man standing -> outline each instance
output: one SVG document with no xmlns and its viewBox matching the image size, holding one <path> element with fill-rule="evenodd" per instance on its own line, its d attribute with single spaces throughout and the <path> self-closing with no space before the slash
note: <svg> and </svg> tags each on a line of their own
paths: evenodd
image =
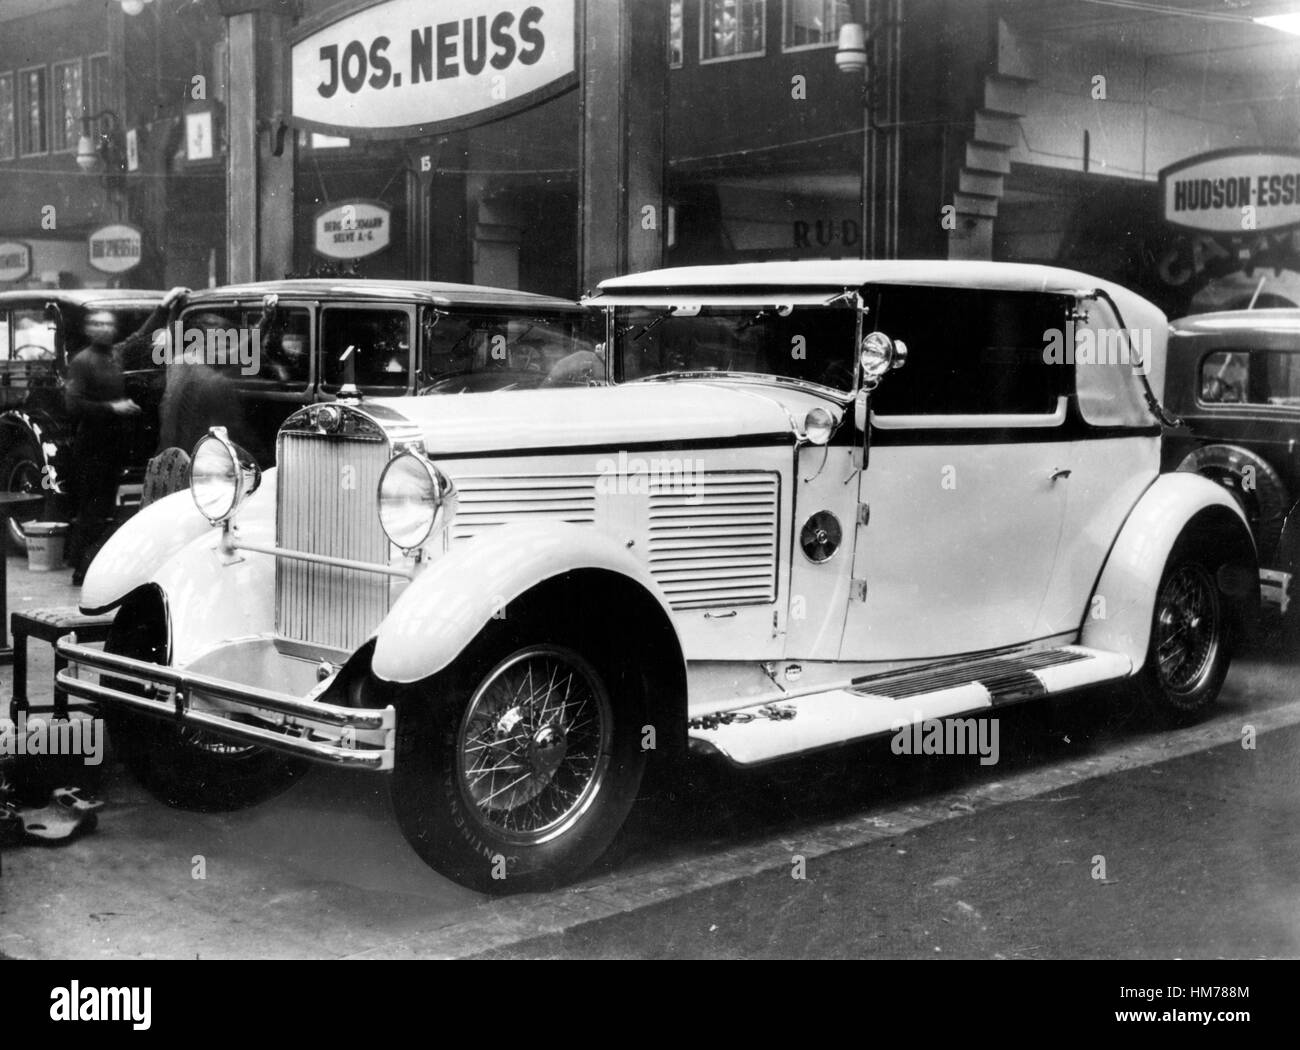
<svg viewBox="0 0 1300 1050">
<path fill-rule="evenodd" d="M 72 480 L 76 502 L 76 519 L 70 538 L 68 558 L 75 566 L 72 583 L 78 587 L 106 529 L 114 516 L 116 493 L 127 452 L 133 417 L 140 413 L 140 406 L 127 397 L 121 364 L 123 356 L 149 344 L 151 332 L 165 324 L 172 307 L 182 301 L 189 289 L 174 287 L 137 331 L 117 344 L 116 318 L 108 311 L 94 311 L 86 316 L 85 329 L 88 345 L 73 357 L 69 365 L 64 396 L 68 410 L 77 427 L 73 444 Z"/>
</svg>

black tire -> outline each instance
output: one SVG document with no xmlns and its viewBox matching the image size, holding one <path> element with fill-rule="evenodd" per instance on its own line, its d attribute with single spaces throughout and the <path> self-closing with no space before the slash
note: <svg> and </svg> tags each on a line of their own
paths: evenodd
<svg viewBox="0 0 1300 1050">
<path fill-rule="evenodd" d="M 425 681 L 399 704 L 397 747 L 392 793 L 398 823 L 409 843 L 429 865 L 460 884 L 486 893 L 503 894 L 550 888 L 576 879 L 611 846 L 634 803 L 647 765 L 640 735 L 646 712 L 645 688 L 638 670 L 609 657 L 610 648 L 578 641 L 577 633 L 552 623 L 492 622 L 450 667 Z M 565 680 L 567 700 L 557 709 L 550 707 L 556 690 L 531 684 Z M 498 763 L 490 769 L 472 767 L 485 761 Z"/>
<path fill-rule="evenodd" d="M 1275 469 L 1261 456 L 1243 447 L 1217 444 L 1204 446 L 1187 455 L 1178 466 L 1179 471 L 1198 473 L 1230 490 L 1246 516 L 1257 544 L 1260 564 L 1268 564 L 1277 547 L 1291 502 L 1285 483 Z M 1253 479 L 1253 484 L 1246 483 L 1248 478 Z"/>
<path fill-rule="evenodd" d="M 1224 561 L 1209 542 L 1190 539 L 1181 540 L 1169 557 L 1158 586 L 1147 655 L 1137 681 L 1145 700 L 1163 717 L 1180 725 L 1196 721 L 1216 702 L 1227 673 L 1238 629 L 1232 596 L 1223 592 Z"/>
<path fill-rule="evenodd" d="M 42 494 L 44 463 L 42 454 L 29 437 L 24 436 L 17 439 L 0 457 L 0 484 L 4 491 Z M 39 505 L 33 505 L 34 509 L 8 515 L 3 520 L 4 542 L 7 550 L 19 554 L 26 554 L 27 543 L 21 527 L 21 522 L 37 520 L 40 514 Z"/>
<path fill-rule="evenodd" d="M 135 777 L 152 795 L 172 807 L 201 812 L 220 812 L 247 808 L 284 792 L 307 772 L 310 762 L 261 747 L 226 744 L 205 733 L 182 727 L 172 722 L 113 707 L 105 715 L 114 751 Z M 163 662 L 164 647 L 130 615 L 135 611 L 129 604 L 120 611 L 105 646 L 105 650 L 156 663 Z M 123 679 L 105 679 L 105 685 L 123 692 L 143 693 L 143 686 Z M 131 617 L 120 631 L 116 627 L 125 617 Z"/>
</svg>

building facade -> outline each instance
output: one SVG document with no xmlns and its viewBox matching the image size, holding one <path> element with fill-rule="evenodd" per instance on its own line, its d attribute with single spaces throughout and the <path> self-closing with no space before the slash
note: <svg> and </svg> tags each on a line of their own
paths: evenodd
<svg viewBox="0 0 1300 1050">
<path fill-rule="evenodd" d="M 813 257 L 971 257 L 1067 264 L 1132 285 L 1174 313 L 1251 298 L 1300 302 L 1290 211 L 1243 217 L 1241 229 L 1172 220 L 1162 194 L 1161 172 L 1232 150 L 1246 179 L 1285 164 L 1300 137 L 1295 38 L 1254 20 L 1278 4 L 1121 5 L 1059 0 L 559 0 L 444 0 L 8 0 L 0 27 L 0 288 L 37 284 L 201 285 L 320 272 L 471 282 L 573 296 L 609 274 L 674 264 Z M 844 27 L 861 27 L 862 61 L 841 48 Z"/>
</svg>

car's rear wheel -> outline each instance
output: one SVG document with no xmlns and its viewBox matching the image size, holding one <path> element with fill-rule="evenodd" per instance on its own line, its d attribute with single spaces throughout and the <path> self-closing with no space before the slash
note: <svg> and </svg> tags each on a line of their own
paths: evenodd
<svg viewBox="0 0 1300 1050">
<path fill-rule="evenodd" d="M 1220 586 L 1221 562 L 1208 544 L 1182 543 L 1169 558 L 1158 587 L 1148 650 L 1140 681 L 1145 697 L 1161 712 L 1177 721 L 1190 721 L 1202 715 L 1216 701 L 1228 669 L 1235 630 L 1229 599 Z"/>
<path fill-rule="evenodd" d="M 585 652 L 567 632 L 555 629 L 515 630 L 494 623 L 445 671 L 430 679 L 400 706 L 393 797 L 399 823 L 409 842 L 427 863 L 453 880 L 484 892 L 508 893 L 547 888 L 576 878 L 610 847 L 635 800 L 647 762 L 639 740 L 646 704 L 639 674 L 594 651 Z"/>
</svg>

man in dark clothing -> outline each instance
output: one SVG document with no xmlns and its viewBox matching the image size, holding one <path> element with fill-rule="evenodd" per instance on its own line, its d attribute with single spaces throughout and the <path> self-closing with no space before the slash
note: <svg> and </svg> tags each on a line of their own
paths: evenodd
<svg viewBox="0 0 1300 1050">
<path fill-rule="evenodd" d="M 84 327 L 88 345 L 74 356 L 69 365 L 65 388 L 66 406 L 77 427 L 72 448 L 72 480 L 77 509 L 67 557 L 75 565 L 73 585 L 80 585 L 101 538 L 114 515 L 117 488 L 125 462 L 133 419 L 142 409 L 127 397 L 121 364 L 122 357 L 149 345 L 152 330 L 164 326 L 172 307 L 183 299 L 189 289 L 174 287 L 137 331 L 117 344 L 116 318 L 110 311 L 95 311 L 86 316 Z"/>
</svg>

